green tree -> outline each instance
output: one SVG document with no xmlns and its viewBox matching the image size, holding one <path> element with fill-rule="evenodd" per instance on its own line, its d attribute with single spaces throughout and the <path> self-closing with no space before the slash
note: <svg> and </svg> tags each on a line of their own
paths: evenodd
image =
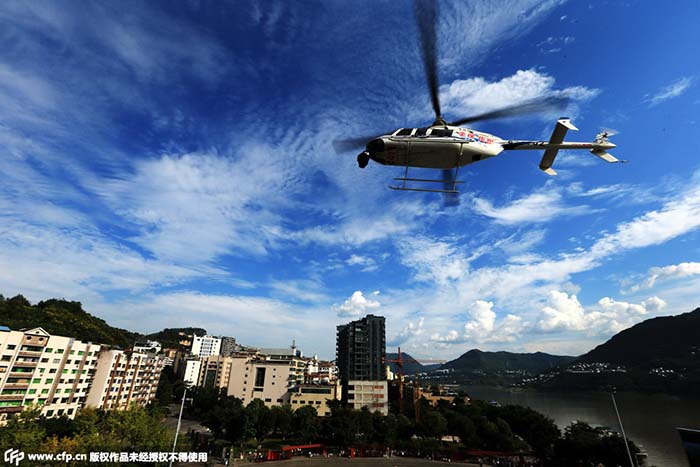
<svg viewBox="0 0 700 467">
<path fill-rule="evenodd" d="M 311 406 L 307 405 L 297 409 L 294 413 L 293 423 L 295 436 L 301 441 L 308 442 L 315 440 L 318 435 L 318 426 L 317 419 L 318 415 L 316 409 Z"/>
<path fill-rule="evenodd" d="M 41 409 L 38 407 L 33 407 L 25 410 L 16 416 L 12 418 L 2 427 L 0 427 L 0 446 L 6 446 L 21 450 L 28 450 L 35 449 L 40 445 L 46 434 L 46 429 L 42 426 L 40 417 Z"/>
<path fill-rule="evenodd" d="M 273 429 L 273 419 L 270 410 L 261 399 L 254 399 L 245 408 L 246 417 L 248 421 L 247 425 L 248 429 L 248 436 L 256 438 L 259 443 L 266 438 Z"/>
<path fill-rule="evenodd" d="M 447 419 L 439 412 L 434 410 L 430 410 L 422 414 L 420 422 L 417 427 L 417 431 L 424 437 L 434 438 L 438 439 L 447 433 Z"/>
<path fill-rule="evenodd" d="M 271 413 L 273 421 L 273 431 L 283 439 L 286 439 L 290 434 L 294 418 L 294 412 L 289 405 L 285 405 L 281 406 L 273 406 L 271 409 Z"/>
</svg>

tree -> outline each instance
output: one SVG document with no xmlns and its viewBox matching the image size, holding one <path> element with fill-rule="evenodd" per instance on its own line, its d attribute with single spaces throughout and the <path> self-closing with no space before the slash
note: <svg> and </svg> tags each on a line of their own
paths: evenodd
<svg viewBox="0 0 700 467">
<path fill-rule="evenodd" d="M 0 446 L 6 446 L 21 450 L 28 450 L 30 451 L 40 445 L 46 433 L 45 429 L 40 422 L 40 415 L 41 411 L 40 407 L 32 407 L 25 410 L 8 421 L 4 427 L 0 427 Z"/>
<path fill-rule="evenodd" d="M 447 420 L 439 411 L 430 410 L 422 414 L 420 422 L 417 427 L 418 431 L 422 436 L 439 439 L 447 433 Z"/>
<path fill-rule="evenodd" d="M 533 449 L 536 455 L 542 459 L 548 459 L 553 455 L 554 443 L 561 437 L 561 432 L 552 419 L 547 417 L 540 413 L 527 407 L 512 405 L 508 405 L 501 408 L 500 415 L 509 425 L 513 432 L 523 438 Z"/>
<path fill-rule="evenodd" d="M 608 466 L 627 465 L 629 461 L 624 441 L 620 435 L 601 428 L 594 428 L 585 423 L 579 422 L 572 424 L 566 428 L 564 436 L 555 445 L 553 458 L 546 463 L 552 466 L 568 465 L 593 466 L 600 464 Z M 639 450 L 633 443 L 629 442 L 631 451 L 634 457 Z"/>
<path fill-rule="evenodd" d="M 273 421 L 273 431 L 279 435 L 284 440 L 290 433 L 294 418 L 294 412 L 289 405 L 284 405 L 282 406 L 273 406 L 271 409 L 271 414 Z"/>
<path fill-rule="evenodd" d="M 273 428 L 273 420 L 270 410 L 261 399 L 255 399 L 246 406 L 245 411 L 248 422 L 247 426 L 248 430 L 248 436 L 256 438 L 260 442 L 266 438 Z"/>
<path fill-rule="evenodd" d="M 310 405 L 305 405 L 294 412 L 293 424 L 295 428 L 294 431 L 295 435 L 300 441 L 307 442 L 315 440 L 318 435 L 318 426 L 317 419 L 318 415 L 316 409 Z"/>
</svg>

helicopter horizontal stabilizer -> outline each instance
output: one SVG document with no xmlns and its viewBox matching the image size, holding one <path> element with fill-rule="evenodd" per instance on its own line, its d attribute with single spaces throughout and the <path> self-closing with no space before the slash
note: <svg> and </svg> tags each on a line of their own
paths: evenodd
<svg viewBox="0 0 700 467">
<path fill-rule="evenodd" d="M 592 149 L 591 153 L 605 161 L 611 163 L 613 163 L 624 162 L 619 160 L 604 150 L 600 149 Z"/>
<path fill-rule="evenodd" d="M 562 143 L 568 130 L 579 130 L 571 123 L 569 118 L 560 118 L 557 123 L 548 143 L 554 145 L 558 145 Z M 557 146 L 546 149 L 539 165 L 540 169 L 549 175 L 556 175 L 556 172 L 551 168 L 559 150 Z"/>
</svg>

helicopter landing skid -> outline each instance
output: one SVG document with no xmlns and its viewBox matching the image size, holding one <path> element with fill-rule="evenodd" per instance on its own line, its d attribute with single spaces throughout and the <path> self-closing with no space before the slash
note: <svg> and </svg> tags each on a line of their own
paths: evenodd
<svg viewBox="0 0 700 467">
<path fill-rule="evenodd" d="M 460 181 L 455 179 L 451 180 L 439 180 L 415 178 L 408 178 L 408 166 L 406 166 L 404 177 L 400 177 L 394 178 L 394 180 L 404 182 L 399 186 L 394 186 L 390 185 L 387 187 L 393 190 L 404 191 L 433 192 L 440 193 L 459 194 L 459 192 L 456 188 L 458 184 L 464 183 L 464 181 Z M 435 189 L 423 188 L 407 187 L 405 182 L 434 183 L 439 183 L 452 186 L 452 190 L 446 189 Z M 460 170 L 458 166 L 456 170 Z"/>
</svg>

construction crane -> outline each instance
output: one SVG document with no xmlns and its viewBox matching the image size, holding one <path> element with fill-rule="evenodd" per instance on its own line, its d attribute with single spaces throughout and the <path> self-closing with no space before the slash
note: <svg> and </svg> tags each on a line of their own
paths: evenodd
<svg viewBox="0 0 700 467">
<path fill-rule="evenodd" d="M 400 347 L 398 347 L 397 358 L 395 359 L 388 359 L 384 358 L 384 363 L 395 363 L 397 369 L 396 373 L 398 377 L 399 383 L 399 413 L 403 413 L 404 407 L 403 382 L 404 378 L 403 365 L 404 361 L 402 355 Z"/>
</svg>

